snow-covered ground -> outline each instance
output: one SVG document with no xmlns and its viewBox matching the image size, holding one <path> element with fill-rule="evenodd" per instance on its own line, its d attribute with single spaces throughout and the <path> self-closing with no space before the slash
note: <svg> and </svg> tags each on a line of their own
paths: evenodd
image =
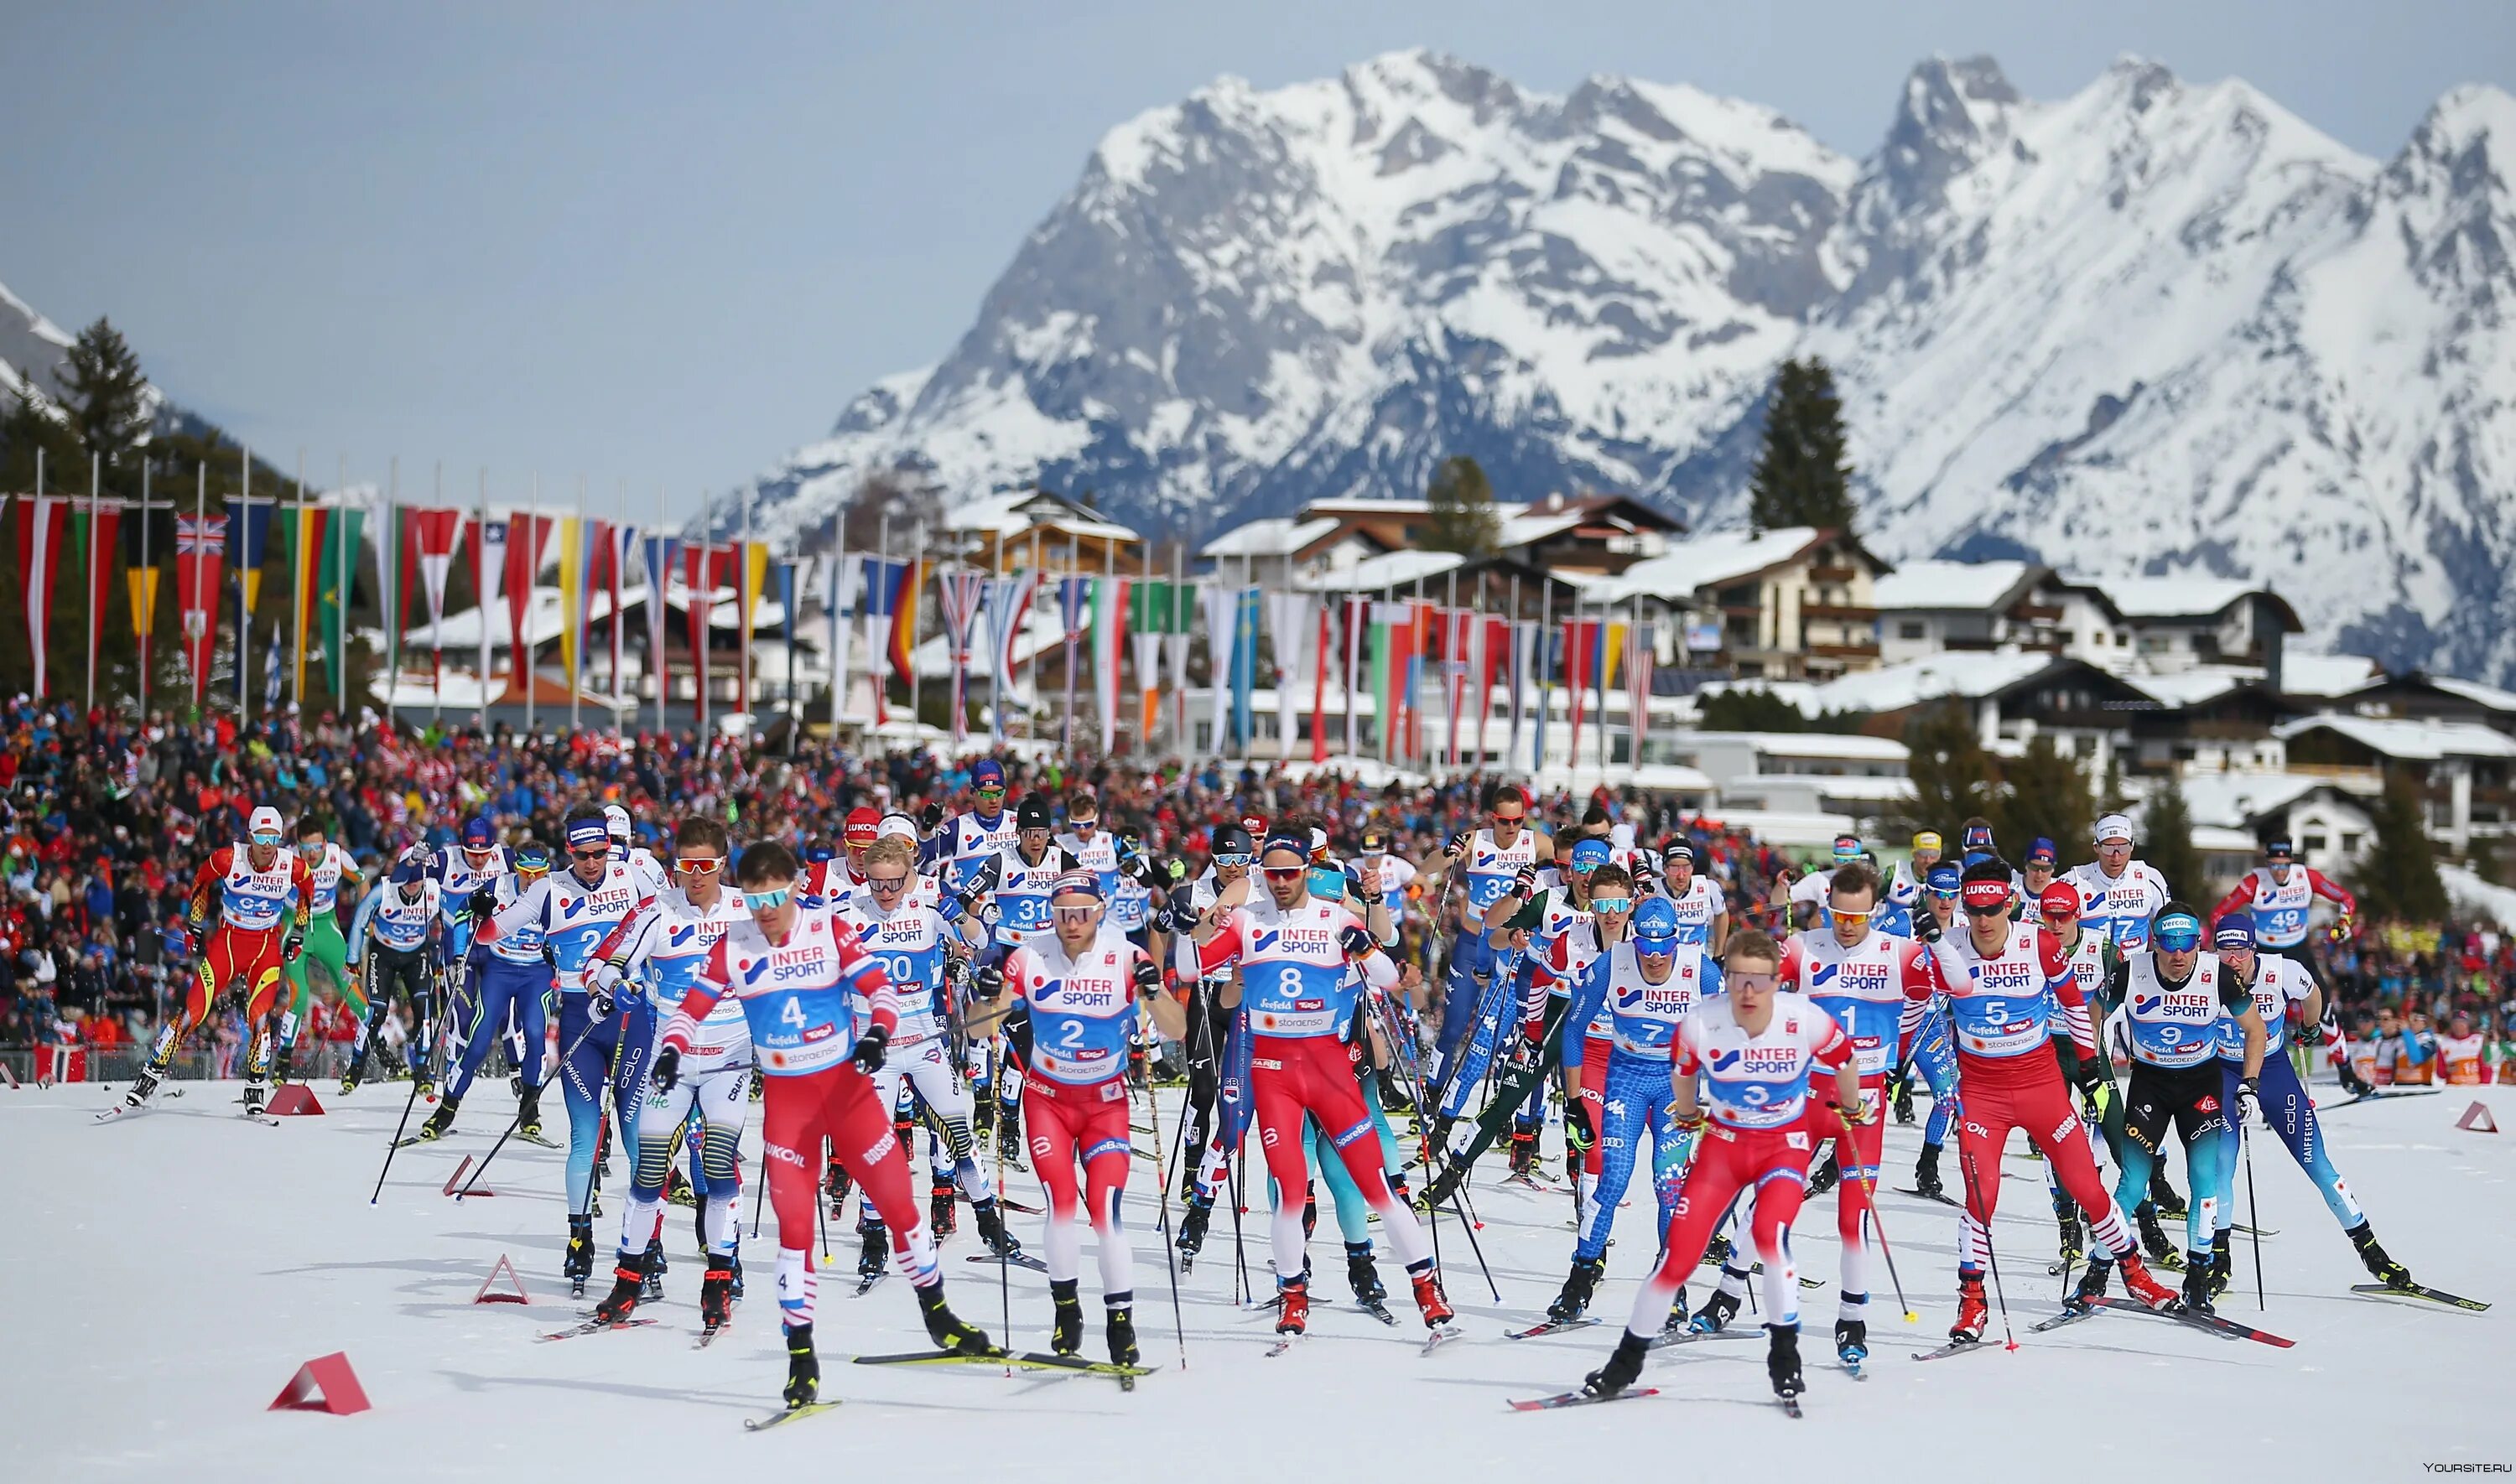
<svg viewBox="0 0 2516 1484">
<path fill-rule="evenodd" d="M 1484 1190 L 1482 1243 L 1503 1296 L 1494 1303 L 1453 1221 L 1443 1226 L 1449 1289 L 1471 1337 L 1422 1358 L 1401 1275 L 1383 1254 L 1402 1328 L 1387 1331 L 1346 1303 L 1334 1224 L 1322 1213 L 1313 1339 L 1284 1358 L 1264 1359 L 1267 1320 L 1235 1307 L 1230 1221 L 1181 1287 L 1191 1368 L 1181 1370 L 1157 1240 L 1138 1233 L 1139 1315 L 1149 1359 L 1166 1367 L 1129 1395 L 1099 1378 L 1005 1378 L 997 1368 L 859 1369 L 841 1357 L 922 1346 L 910 1295 L 897 1277 L 856 1300 L 844 1252 L 823 1285 L 818 1331 L 835 1413 L 754 1437 L 738 1422 L 774 1408 L 784 1365 L 767 1294 L 775 1231 L 749 1248 L 754 1296 L 714 1347 L 694 1352 L 696 1259 L 689 1212 L 674 1209 L 663 1324 L 545 1344 L 534 1338 L 577 1317 L 556 1275 L 564 1237 L 559 1153 L 511 1143 L 490 1173 L 497 1198 L 456 1204 L 439 1191 L 463 1155 L 483 1153 L 503 1123 L 503 1095 L 485 1091 L 454 1137 L 397 1157 L 379 1206 L 367 1200 L 402 1097 L 376 1088 L 275 1130 L 230 1118 L 235 1087 L 197 1084 L 148 1116 L 97 1126 L 98 1088 L 0 1091 L 0 1188 L 8 1191 L 0 1475 L 12 1480 L 485 1479 L 764 1477 L 771 1466 L 843 1467 L 850 1478 L 1471 1478 L 1550 1479 L 1568 1468 L 1774 1467 L 1779 1449 L 1829 1445 L 1786 1466 L 1895 1477 L 1943 1476 L 1961 1456 L 1991 1475 L 2119 1479 L 2136 1470 L 2276 1479 L 2418 1477 L 2422 1463 L 2516 1463 L 2516 1419 L 2495 1398 L 2511 1344 L 2516 1135 L 2457 1132 L 2454 1119 L 2476 1095 L 2516 1132 L 2516 1089 L 2460 1090 L 2334 1111 L 2330 1148 L 2388 1244 L 2425 1282 L 2499 1302 L 2488 1315 L 2348 1295 L 2366 1277 L 2306 1179 L 2271 1140 L 2256 1140 L 2269 1312 L 2255 1309 L 2250 1251 L 2222 1311 L 2296 1339 L 2293 1350 L 2218 1340 L 2148 1316 L 2109 1314 L 2045 1336 L 2025 1331 L 2057 1308 L 2042 1167 L 2013 1155 L 1996 1230 L 2018 1348 L 1914 1365 L 1952 1316 L 1953 1212 L 1890 1193 L 1881 1206 L 1919 1325 L 1903 1327 L 1882 1300 L 1870 1381 L 1856 1384 L 1822 1357 L 1835 1307 L 1831 1196 L 1802 1222 L 1802 1270 L 1830 1281 L 1804 1298 L 1811 1389 L 1797 1423 L 1770 1404 L 1760 1343 L 1709 1343 L 1660 1353 L 1645 1376 L 1661 1397 L 1561 1413 L 1515 1415 L 1503 1401 L 1572 1387 L 1613 1343 L 1612 1326 L 1516 1343 L 1502 1330 L 1535 1321 L 1570 1257 L 1569 1198 Z M 265 1411 L 302 1361 L 346 1349 L 375 1408 L 351 1418 Z M 1596 1313 L 1620 1318 L 1653 1250 L 1648 1205 L 1628 1206 Z M 960 1260 L 977 1248 L 966 1218 L 946 1249 L 951 1297 L 962 1313 L 1001 1333 L 995 1270 Z M 1044 1345 L 1045 1278 L 1015 1270 L 1010 1295 L 1018 1342 Z M 523 1271 L 531 1306 L 473 1306 L 472 1296 L 502 1253 Z M 1151 1167 L 1140 1162 L 1133 1219 L 1154 1224 Z M 1894 1128 L 1891 1167 L 1908 1176 L 1918 1130 Z M 1245 1227 L 1252 1266 L 1263 1262 L 1263 1213 Z M 1018 1216 L 1034 1250 L 1041 1216 Z"/>
</svg>

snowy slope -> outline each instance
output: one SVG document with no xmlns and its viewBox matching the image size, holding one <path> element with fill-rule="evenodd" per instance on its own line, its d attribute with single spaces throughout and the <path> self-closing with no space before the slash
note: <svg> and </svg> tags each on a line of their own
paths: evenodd
<svg viewBox="0 0 2516 1484">
<path fill-rule="evenodd" d="M 1416 492 L 1439 457 L 1474 453 L 1507 495 L 1606 487 L 1658 498 L 1702 527 L 1738 521 L 1770 370 L 1786 353 L 1821 353 L 1837 365 L 1872 540 L 1888 556 L 2026 556 L 2095 574 L 2199 571 L 2274 582 L 2301 608 L 2317 640 L 2489 679 L 2516 678 L 2516 604 L 2500 575 L 2516 554 L 2516 355 L 2504 319 L 2516 286 L 2516 100 L 2492 87 L 2449 93 L 2390 162 L 2358 156 L 2239 80 L 2201 85 L 2129 58 L 2067 100 L 2024 100 L 1988 58 L 1917 65 L 1866 161 L 1840 157 L 1769 109 L 1678 87 L 1603 76 L 1553 99 L 1453 59 L 1415 51 L 1377 58 L 1329 80 L 1261 93 L 1232 78 L 1112 129 L 980 306 L 973 328 L 933 367 L 884 381 L 756 486 L 774 529 L 817 523 L 871 472 L 921 469 L 956 500 L 1038 480 L 1158 527 L 1204 531 L 1326 495 Z"/>
<path fill-rule="evenodd" d="M 49 395 L 59 393 L 58 370 L 73 338 L 0 284 L 0 394 L 15 395 L 31 380 Z"/>
<path fill-rule="evenodd" d="M 2466 1092 L 2352 1107 L 2328 1116 L 2330 1148 L 2390 1248 L 2428 1282 L 2501 1301 L 2482 1316 L 2347 1295 L 2364 1274 L 2307 1181 L 2268 1140 L 2255 1140 L 2269 1313 L 2256 1314 L 2249 1249 L 2225 1312 L 2295 1338 L 2290 1351 L 2219 1340 L 2142 1315 L 2108 1315 L 2042 1337 L 2024 1327 L 2056 1311 L 2042 1166 L 2012 1157 L 1995 1232 L 2019 1348 L 1912 1364 L 1952 1315 L 1953 1212 L 1889 1193 L 1880 1206 L 1919 1325 L 1879 1324 L 1871 1381 L 1858 1384 L 1812 1358 L 1806 1422 L 1791 1422 L 1771 1405 L 1757 1341 L 1713 1341 L 1662 1353 L 1645 1374 L 1662 1397 L 1561 1414 L 1515 1416 L 1503 1400 L 1572 1387 L 1613 1343 L 1609 1327 L 1516 1343 L 1499 1333 L 1533 1318 L 1561 1281 L 1571 1243 L 1565 1198 L 1480 1189 L 1481 1243 L 1505 1300 L 1491 1302 L 1454 1221 L 1442 1226 L 1451 1294 L 1473 1338 L 1419 1359 L 1402 1287 L 1395 1332 L 1322 1300 L 1309 1342 L 1282 1359 L 1261 1358 L 1266 1322 L 1234 1307 L 1228 1219 L 1181 1289 L 1192 1369 L 1181 1371 L 1156 1238 L 1137 1235 L 1139 1321 L 1155 1374 L 1131 1396 L 1099 1380 L 851 1367 L 840 1356 L 915 1347 L 914 1306 L 897 1277 L 860 1301 L 834 1271 L 820 1291 L 825 1393 L 849 1405 L 770 1435 L 745 1436 L 739 1419 L 772 1408 L 785 1369 L 767 1292 L 771 1238 L 746 1246 L 752 1291 L 728 1337 L 697 1353 L 690 1213 L 667 1212 L 671 1271 L 658 1326 L 543 1345 L 531 1338 L 575 1317 L 555 1276 L 564 1230 L 559 1153 L 510 1144 L 485 1181 L 501 1195 L 457 1207 L 438 1191 L 463 1156 L 486 1151 L 506 1099 L 484 1092 L 448 1144 L 401 1152 L 379 1207 L 366 1201 L 402 1098 L 381 1087 L 275 1131 L 225 1117 L 235 1086 L 193 1085 L 160 1113 L 99 1128 L 87 1116 L 110 1096 L 92 1088 L 0 1092 L 0 1170 L 15 1219 L 0 1269 L 10 1404 L 0 1473 L 32 1483 L 348 1477 L 363 1481 L 782 1476 L 788 1468 L 872 1479 L 1203 1478 L 1556 1478 L 1572 1459 L 1606 1478 L 1770 1466 L 1779 1450 L 1850 1460 L 1891 1478 L 1941 1475 L 1961 1444 L 1999 1476 L 2114 1480 L 2166 1459 L 2197 1477 L 2416 1477 L 2421 1463 L 2493 1463 L 2516 1457 L 2516 1419 L 2474 1389 L 2514 1342 L 2502 1236 L 2516 1210 L 2505 1136 L 2453 1131 Z M 376 1410 L 346 1419 L 264 1411 L 302 1360 L 346 1349 Z M 1648 1199 L 1622 1213 L 1598 1313 L 1622 1314 L 1653 1249 Z M 1802 1270 L 1830 1281 L 1801 1304 L 1811 1330 L 1831 1324 L 1836 1257 L 1830 1196 L 1800 1223 Z M 946 1246 L 949 1290 L 960 1311 L 1000 1333 L 994 1269 L 960 1262 L 976 1244 L 967 1231 Z M 518 1261 L 532 1306 L 473 1307 L 468 1300 L 501 1253 Z M 1015 1271 L 1009 1300 L 1023 1343 L 1044 1340 L 1045 1280 Z M 1312 1246 L 1321 1300 L 1345 1293 L 1332 1220 Z M 1139 1161 L 1130 1221 L 1154 1224 L 1151 1166 Z M 1916 1131 L 1890 1130 L 1890 1168 L 1909 1171 Z M 2502 1126 L 2516 1127 L 2516 1090 L 2481 1089 Z M 1259 1261 L 1266 1200 L 1253 1191 L 1250 1258 Z M 1020 1216 L 1016 1230 L 1035 1251 L 1041 1217 Z"/>
</svg>

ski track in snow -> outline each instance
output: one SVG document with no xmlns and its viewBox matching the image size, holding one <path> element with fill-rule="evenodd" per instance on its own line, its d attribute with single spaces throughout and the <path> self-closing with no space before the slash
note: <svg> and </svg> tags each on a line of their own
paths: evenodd
<svg viewBox="0 0 2516 1484">
<path fill-rule="evenodd" d="M 2401 1478 L 2426 1463 L 2516 1461 L 2516 1419 L 2472 1391 L 2507 1355 L 2516 1304 L 2501 1238 L 2516 1211 L 2507 1138 L 2451 1127 L 2473 1095 L 2516 1128 L 2516 1089 L 2483 1089 L 2342 1110 L 2327 1126 L 2334 1156 L 2388 1246 L 2422 1281 L 2496 1302 L 2485 1316 L 2348 1296 L 2366 1277 L 2310 1184 L 2271 1139 L 2255 1140 L 2271 1309 L 2255 1309 L 2249 1243 L 2222 1312 L 2297 1340 L 2285 1352 L 2111 1314 L 2041 1337 L 2027 1327 L 2057 1312 L 2052 1224 L 2039 1168 L 2014 1160 L 1995 1229 L 2019 1350 L 1933 1368 L 1904 1358 L 1937 1343 L 1953 1311 L 1954 1212 L 1890 1194 L 1881 1207 L 1919 1326 L 1903 1326 L 1876 1257 L 1869 1381 L 1853 1383 L 1829 1354 L 1837 1257 L 1832 1200 L 1821 1197 L 1799 1222 L 1796 1255 L 1828 1287 L 1802 1296 L 1807 1420 L 1793 1423 L 1771 1400 L 1759 1343 L 1657 1351 L 1640 1382 L 1661 1389 L 1650 1406 L 1516 1415 L 1504 1403 L 1568 1390 L 1603 1359 L 1653 1253 L 1648 1197 L 1626 1206 L 1589 1330 L 1515 1343 L 1502 1330 L 1538 1323 L 1571 1257 L 1567 1200 L 1483 1184 L 1474 1191 L 1504 1303 L 1493 1304 L 1455 1220 L 1441 1227 L 1448 1289 L 1469 1336 L 1428 1357 L 1388 1243 L 1377 1243 L 1402 1325 L 1390 1331 L 1349 1305 L 1332 1218 L 1312 1242 L 1318 1298 L 1308 1342 L 1267 1362 L 1268 1317 L 1237 1310 L 1228 1211 L 1182 1292 L 1193 1370 L 1178 1369 L 1151 1166 L 1139 1160 L 1131 1200 L 1140 1334 L 1153 1374 L 1129 1395 L 1101 1381 L 964 1367 L 856 1368 L 845 1357 L 925 1346 L 904 1284 L 853 1300 L 854 1218 L 833 1225 L 817 1324 L 827 1397 L 848 1405 L 812 1424 L 750 1438 L 740 1421 L 775 1410 L 784 1369 L 773 1306 L 774 1220 L 745 1249 L 750 1294 L 725 1337 L 698 1352 L 693 1220 L 668 1206 L 666 1295 L 652 1327 L 537 1344 L 591 1304 L 565 1297 L 561 1152 L 508 1145 L 484 1183 L 499 1195 L 457 1205 L 439 1191 L 462 1156 L 485 1152 L 501 1118 L 484 1107 L 445 1142 L 398 1154 L 380 1206 L 366 1204 L 401 1097 L 374 1088 L 272 1132 L 226 1119 L 158 1117 L 92 1124 L 110 1093 L 77 1087 L 0 1093 L 0 1177 L 17 1216 L 0 1273 L 12 1422 L 1 1473 L 14 1480 L 476 1479 L 661 1476 L 845 1462 L 857 1476 L 995 1480 L 1041 1461 L 1093 1460 L 1099 1474 L 1279 1479 L 1289 1465 L 1383 1479 L 1467 1463 L 1481 1476 L 1545 1478 L 1576 1448 L 1607 1468 L 1770 1465 L 1775 1448 L 1824 1440 L 1893 1475 L 1922 1472 L 1966 1434 L 1990 1432 L 1981 1457 L 2055 1478 L 2110 1478 L 2167 1460 L 2206 1476 Z M 345 1349 L 375 1408 L 349 1419 L 265 1411 L 300 1363 Z M 1002 1339 L 996 1272 L 957 1261 L 978 1244 L 966 1212 L 944 1269 L 957 1311 Z M 1044 1275 L 1009 1272 L 1017 1347 L 1044 1348 L 1049 1308 Z M 532 1303 L 475 1307 L 470 1300 L 502 1253 L 513 1257 Z M 617 1160 L 598 1230 L 607 1263 L 627 1183 Z M 1242 1229 L 1253 1276 L 1265 1283 L 1263 1194 Z M 1890 1129 L 1890 1171 L 1909 1173 L 1918 1128 Z M 1038 1251 L 1042 1217 L 1015 1216 L 1017 1234 Z M 1011 1193 L 1037 1202 L 1036 1175 L 1015 1174 Z M 2325 1425 L 2384 1417 L 2417 1426 Z M 744 1168 L 758 1172 L 756 1113 Z M 193 1089 L 212 1107 L 232 1091 Z"/>
</svg>

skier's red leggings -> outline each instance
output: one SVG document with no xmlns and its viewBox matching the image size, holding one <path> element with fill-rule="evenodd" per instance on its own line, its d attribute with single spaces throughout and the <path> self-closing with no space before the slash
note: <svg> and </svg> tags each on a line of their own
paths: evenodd
<svg viewBox="0 0 2516 1484">
<path fill-rule="evenodd" d="M 807 1254 L 815 1228 L 824 1142 L 829 1143 L 831 1157 L 856 1182 L 887 1224 L 894 1259 L 920 1287 L 935 1281 L 938 1273 L 934 1246 L 921 1202 L 915 1198 L 907 1158 L 896 1134 L 891 1114 L 876 1094 L 871 1080 L 850 1063 L 814 1073 L 767 1076 L 761 1117 L 769 1198 L 778 1220 L 780 1253 Z"/>
<path fill-rule="evenodd" d="M 1718 1223 L 1743 1192 L 1752 1193 L 1754 1208 L 1750 1231 L 1759 1259 L 1763 1262 L 1768 1323 L 1797 1324 L 1797 1279 L 1786 1238 L 1806 1195 L 1806 1172 L 1815 1143 L 1803 1122 L 1779 1128 L 1742 1131 L 1707 1122 L 1670 1221 L 1659 1265 L 1643 1287 L 1628 1323 L 1628 1333 L 1647 1339 L 1659 1335 L 1678 1292 L 1700 1259 Z"/>
<path fill-rule="evenodd" d="M 1612 1038 L 1584 1037 L 1579 1067 L 1578 1093 L 1589 1114 L 1593 1135 L 1590 1146 L 1584 1153 L 1582 1173 L 1596 1180 L 1602 1172 L 1603 1146 L 1597 1134 L 1604 1127 L 1605 1092 L 1608 1077 L 1608 1064 L 1614 1046 Z"/>
<path fill-rule="evenodd" d="M 1274 1262 L 1279 1281 L 1289 1281 L 1303 1272 L 1305 1238 L 1300 1219 L 1310 1174 L 1304 1117 L 1311 1117 L 1335 1150 L 1364 1201 L 1382 1217 L 1383 1233 L 1410 1270 L 1431 1261 L 1430 1244 L 1410 1210 L 1397 1201 L 1388 1186 L 1378 1133 L 1365 1108 L 1349 1048 L 1332 1036 L 1291 1038 L 1252 1036 L 1250 1085 L 1256 1124 L 1269 1172 L 1281 1194 L 1272 1227 Z"/>
<path fill-rule="evenodd" d="M 247 1024 L 257 1023 L 272 1009 L 282 974 L 283 930 L 277 927 L 253 931 L 222 926 L 212 930 L 203 950 L 196 974 L 186 1001 L 185 1026 L 199 1026 L 218 996 L 240 977 L 248 990 Z"/>
<path fill-rule="evenodd" d="M 2095 1164 L 2078 1116 L 2053 1056 L 2039 1051 L 2013 1058 L 1989 1059 L 1958 1053 L 1959 1084 L 1963 1104 L 1958 1142 L 1967 1194 L 1960 1219 L 1959 1272 L 1980 1272 L 1989 1257 L 1987 1229 L 1997 1209 L 2003 1149 L 2012 1129 L 2022 1130 L 2049 1163 L 2054 1178 L 2088 1216 L 2090 1236 L 2118 1257 L 2136 1246 Z"/>
<path fill-rule="evenodd" d="M 1079 1244 L 1074 1235 L 1079 1161 L 1090 1221 L 1099 1243 L 1105 1295 L 1132 1292 L 1132 1265 L 1118 1224 L 1119 1202 L 1127 1180 L 1132 1155 L 1127 1084 L 1122 1076 L 1084 1086 L 1062 1084 L 1036 1072 L 1024 1080 L 1023 1104 L 1026 1130 L 1035 1171 L 1049 1199 L 1045 1258 L 1052 1281 L 1069 1281 L 1079 1277 Z"/>
</svg>

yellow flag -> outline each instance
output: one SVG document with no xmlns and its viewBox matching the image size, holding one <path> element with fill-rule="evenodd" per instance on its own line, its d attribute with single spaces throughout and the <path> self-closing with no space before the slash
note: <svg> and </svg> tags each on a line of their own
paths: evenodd
<svg viewBox="0 0 2516 1484">
<path fill-rule="evenodd" d="M 579 519 L 572 515 L 564 515 L 558 518 L 559 559 L 559 585 L 563 623 L 561 637 L 564 669 L 574 684 L 578 676 L 578 621 L 585 608 L 583 589 L 586 576 Z"/>
</svg>

